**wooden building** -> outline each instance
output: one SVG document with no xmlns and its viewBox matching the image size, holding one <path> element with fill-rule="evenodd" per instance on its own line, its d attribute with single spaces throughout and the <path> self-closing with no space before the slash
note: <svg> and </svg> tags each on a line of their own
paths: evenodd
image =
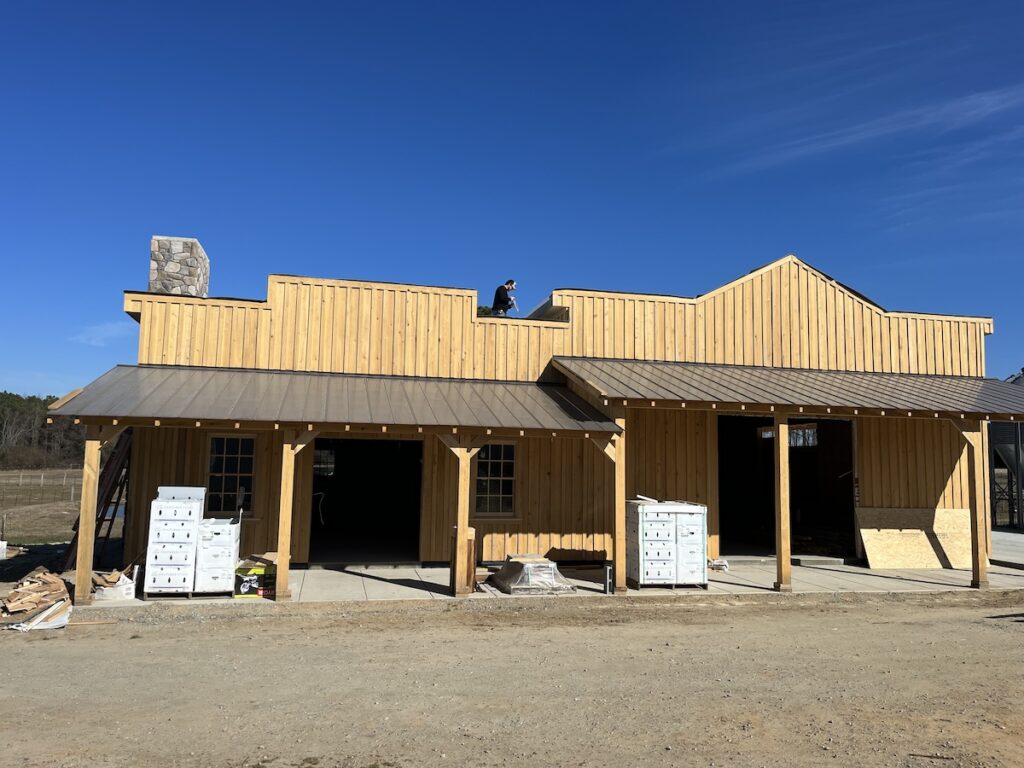
<svg viewBox="0 0 1024 768">
<path fill-rule="evenodd" d="M 512 553 L 538 552 L 559 561 L 612 561 L 616 591 L 625 589 L 624 501 L 637 495 L 695 501 L 709 506 L 709 555 L 777 553 L 777 589 L 788 590 L 790 553 L 866 558 L 869 567 L 973 567 L 975 586 L 985 586 L 988 548 L 987 420 L 1024 418 L 1024 389 L 985 378 L 985 337 L 994 330 L 991 318 L 888 311 L 791 255 L 695 298 L 559 288 L 531 315 L 521 318 L 478 317 L 476 290 L 272 275 L 263 301 L 166 293 L 159 274 L 148 292 L 126 291 L 123 309 L 139 323 L 138 364 L 119 367 L 55 405 L 54 416 L 75 417 L 88 426 L 79 561 L 84 579 L 90 562 L 99 448 L 127 427 L 133 428 L 125 558 L 138 556 L 146 540 L 146 510 L 159 485 L 207 485 L 212 515 L 244 510 L 242 552 L 278 551 L 281 565 L 322 562 L 449 562 L 465 575 L 468 530 L 474 531 L 477 560 L 497 561 Z M 167 262 L 202 251 L 197 242 L 155 237 L 152 251 Z M 278 593 L 287 596 L 287 567 L 280 567 Z"/>
</svg>

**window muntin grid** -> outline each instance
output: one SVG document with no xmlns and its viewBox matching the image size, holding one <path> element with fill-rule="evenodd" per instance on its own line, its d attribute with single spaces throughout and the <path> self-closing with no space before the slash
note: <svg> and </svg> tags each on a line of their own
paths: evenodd
<svg viewBox="0 0 1024 768">
<path fill-rule="evenodd" d="M 207 497 L 207 510 L 212 513 L 227 513 L 234 514 L 242 509 L 251 512 L 253 505 L 254 470 L 255 458 L 255 438 L 251 437 L 211 437 Z"/>
<path fill-rule="evenodd" d="M 475 504 L 474 508 L 476 517 L 494 518 L 515 518 L 515 484 L 516 478 L 515 463 L 516 445 L 508 443 L 489 443 L 482 447 L 476 457 Z"/>
</svg>

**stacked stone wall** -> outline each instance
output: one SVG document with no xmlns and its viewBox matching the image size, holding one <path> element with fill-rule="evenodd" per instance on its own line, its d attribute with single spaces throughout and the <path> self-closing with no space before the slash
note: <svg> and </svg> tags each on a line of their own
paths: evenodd
<svg viewBox="0 0 1024 768">
<path fill-rule="evenodd" d="M 149 291 L 168 294 L 207 297 L 209 289 L 209 259 L 198 240 L 187 238 L 153 237 L 151 244 L 151 257 L 149 277 Z"/>
</svg>

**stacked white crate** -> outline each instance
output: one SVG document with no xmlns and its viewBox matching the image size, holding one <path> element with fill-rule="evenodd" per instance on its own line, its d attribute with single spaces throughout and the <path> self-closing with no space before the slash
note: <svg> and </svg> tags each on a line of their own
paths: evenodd
<svg viewBox="0 0 1024 768">
<path fill-rule="evenodd" d="M 152 501 L 144 587 L 144 593 L 188 593 L 193 590 L 199 525 L 203 517 L 206 488 L 160 486 L 156 500 Z"/>
<path fill-rule="evenodd" d="M 203 520 L 200 524 L 195 576 L 195 593 L 225 593 L 234 591 L 235 570 L 238 562 L 240 535 L 240 520 L 213 518 Z"/>
<path fill-rule="evenodd" d="M 694 585 L 707 586 L 707 507 L 687 502 L 660 502 L 653 500 L 629 500 L 627 507 L 627 580 L 634 585 Z"/>
</svg>

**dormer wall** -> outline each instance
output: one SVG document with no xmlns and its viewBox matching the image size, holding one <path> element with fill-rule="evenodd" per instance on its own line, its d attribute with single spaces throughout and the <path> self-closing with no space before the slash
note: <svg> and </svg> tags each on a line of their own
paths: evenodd
<svg viewBox="0 0 1024 768">
<path fill-rule="evenodd" d="M 980 376 L 985 372 L 984 336 L 992 332 L 992 319 L 887 311 L 790 255 L 698 298 L 562 289 L 553 291 L 550 302 L 566 321 L 477 317 L 478 292 L 465 289 L 271 275 L 265 301 L 189 297 L 130 292 L 125 294 L 125 310 L 140 321 L 139 363 L 457 378 L 533 381 L 543 378 L 554 355 L 733 364 L 773 367 Z"/>
</svg>

